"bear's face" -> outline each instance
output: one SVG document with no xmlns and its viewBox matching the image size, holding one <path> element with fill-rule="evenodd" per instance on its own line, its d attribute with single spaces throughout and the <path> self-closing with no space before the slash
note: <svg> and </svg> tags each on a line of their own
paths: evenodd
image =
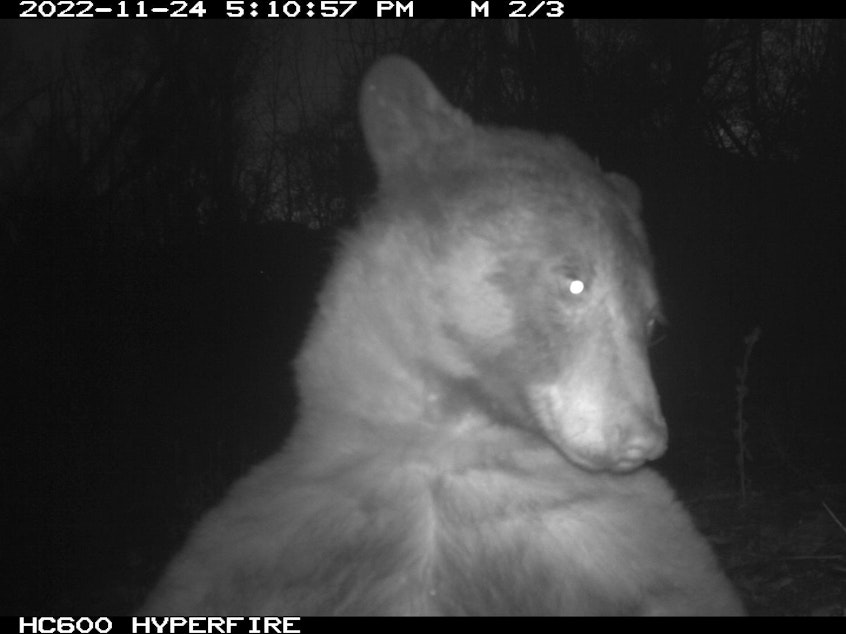
<svg viewBox="0 0 846 634">
<path fill-rule="evenodd" d="M 587 469 L 630 470 L 662 454 L 666 446 L 666 428 L 649 368 L 647 346 L 651 326 L 660 313 L 645 235 L 640 222 L 638 189 L 624 177 L 605 174 L 572 143 L 520 132 L 489 130 L 474 126 L 466 116 L 450 107 L 420 70 L 388 59 L 375 69 L 362 91 L 362 112 L 365 134 L 380 175 L 381 210 L 390 224 L 392 212 L 405 214 L 395 225 L 408 232 L 407 244 L 418 244 L 426 235 L 426 288 L 414 313 L 432 315 L 432 349 L 449 352 L 419 359 L 429 372 L 440 373 L 439 382 L 459 396 L 451 401 L 478 409 L 494 422 L 525 428 L 540 434 L 573 462 Z"/>
<path fill-rule="evenodd" d="M 617 190 L 614 180 L 597 173 L 582 173 L 540 162 L 531 171 L 546 185 L 543 191 L 533 191 L 531 186 L 495 185 L 496 177 L 460 192 L 452 188 L 452 223 L 440 240 L 449 245 L 437 263 L 441 287 L 437 296 L 444 336 L 460 347 L 473 372 L 460 378 L 460 389 L 466 391 L 469 383 L 485 411 L 502 422 L 537 430 L 577 465 L 590 469 L 630 470 L 662 454 L 666 446 L 666 430 L 648 363 L 647 342 L 659 309 L 648 252 L 633 201 Z M 528 162 L 530 152 L 521 157 L 521 166 Z M 514 167 L 510 158 L 507 162 L 512 178 Z M 488 164 L 484 172 L 497 174 Z M 552 166 L 552 174 L 539 173 Z"/>
</svg>

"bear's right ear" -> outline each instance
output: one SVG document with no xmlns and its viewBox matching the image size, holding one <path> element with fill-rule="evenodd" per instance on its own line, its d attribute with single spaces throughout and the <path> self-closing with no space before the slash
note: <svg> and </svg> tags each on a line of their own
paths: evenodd
<svg viewBox="0 0 846 634">
<path fill-rule="evenodd" d="M 365 138 L 370 152 L 377 166 L 379 174 L 383 175 L 404 168 L 430 146 L 449 140 L 470 128 L 472 124 L 469 117 L 449 104 L 421 69 L 408 59 L 397 56 L 389 56 L 381 60 L 367 73 L 362 85 L 360 95 L 360 114 Z"/>
</svg>

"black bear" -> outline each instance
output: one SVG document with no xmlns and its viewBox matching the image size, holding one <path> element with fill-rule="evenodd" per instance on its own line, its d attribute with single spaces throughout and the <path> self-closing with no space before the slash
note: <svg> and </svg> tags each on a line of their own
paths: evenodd
<svg viewBox="0 0 846 634">
<path fill-rule="evenodd" d="M 360 105 L 364 134 L 380 178 L 377 200 L 343 246 L 319 300 L 319 309 L 297 362 L 301 419 L 286 447 L 235 485 L 224 502 L 203 519 L 142 611 L 147 614 L 266 615 L 609 615 L 740 614 L 743 608 L 708 547 L 666 483 L 642 464 L 665 451 L 666 430 L 647 360 L 647 337 L 660 312 L 636 186 L 622 176 L 606 174 L 568 140 L 478 126 L 448 104 L 419 67 L 401 57 L 379 61 L 363 82 Z"/>
</svg>

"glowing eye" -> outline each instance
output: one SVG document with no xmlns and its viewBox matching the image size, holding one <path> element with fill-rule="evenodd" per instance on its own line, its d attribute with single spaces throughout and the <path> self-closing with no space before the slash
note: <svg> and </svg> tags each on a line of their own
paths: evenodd
<svg viewBox="0 0 846 634">
<path fill-rule="evenodd" d="M 552 272 L 554 276 L 559 296 L 564 301 L 577 301 L 574 299 L 578 296 L 581 303 L 581 296 L 588 294 L 589 289 L 588 285 L 590 281 L 590 273 L 585 271 L 583 266 L 575 266 L 569 263 L 565 263 L 554 268 Z"/>
<path fill-rule="evenodd" d="M 569 281 L 568 288 L 569 292 L 574 295 L 579 295 L 584 291 L 585 287 L 584 283 L 581 280 L 575 279 Z"/>
</svg>

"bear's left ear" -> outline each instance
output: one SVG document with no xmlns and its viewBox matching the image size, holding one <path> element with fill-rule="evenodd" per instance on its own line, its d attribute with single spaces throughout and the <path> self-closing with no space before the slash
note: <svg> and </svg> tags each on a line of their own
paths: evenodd
<svg viewBox="0 0 846 634">
<path fill-rule="evenodd" d="M 381 175 L 404 168 L 430 146 L 447 141 L 464 132 L 472 126 L 471 120 L 463 113 L 450 105 L 421 69 L 407 58 L 391 56 L 382 59 L 367 73 L 362 85 L 360 95 L 360 115 L 367 145 Z"/>
<path fill-rule="evenodd" d="M 628 225 L 632 233 L 645 251 L 649 253 L 648 240 L 641 217 L 642 205 L 642 196 L 639 188 L 630 178 L 614 173 L 609 173 L 604 176 L 619 200 Z"/>
<path fill-rule="evenodd" d="M 604 176 L 612 186 L 618 196 L 626 207 L 628 212 L 635 217 L 639 217 L 642 205 L 642 199 L 640 189 L 632 180 L 625 176 L 614 173 L 608 173 Z"/>
</svg>

